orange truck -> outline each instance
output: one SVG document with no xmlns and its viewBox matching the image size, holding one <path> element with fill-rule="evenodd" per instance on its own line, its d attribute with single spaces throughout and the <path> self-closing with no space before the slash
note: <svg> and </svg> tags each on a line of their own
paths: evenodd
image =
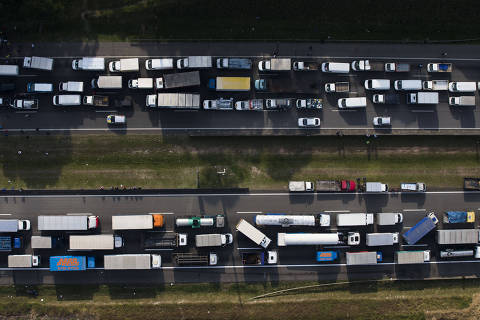
<svg viewBox="0 0 480 320">
<path fill-rule="evenodd" d="M 151 230 L 155 228 L 160 228 L 164 226 L 164 215 L 155 213 L 154 214 L 132 215 L 116 215 L 112 216 L 112 230 Z"/>
</svg>

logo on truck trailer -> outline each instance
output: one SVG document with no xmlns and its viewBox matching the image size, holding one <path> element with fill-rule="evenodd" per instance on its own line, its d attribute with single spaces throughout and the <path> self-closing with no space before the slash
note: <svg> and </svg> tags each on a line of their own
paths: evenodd
<svg viewBox="0 0 480 320">
<path fill-rule="evenodd" d="M 57 257 L 59 256 L 55 257 L 51 257 L 50 260 L 50 270 L 53 271 L 76 271 L 85 270 L 85 257 L 81 256 L 63 256 Z"/>
</svg>

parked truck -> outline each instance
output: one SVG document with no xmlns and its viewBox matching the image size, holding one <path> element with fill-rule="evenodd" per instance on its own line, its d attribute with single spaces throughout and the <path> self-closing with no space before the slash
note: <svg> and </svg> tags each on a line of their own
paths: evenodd
<svg viewBox="0 0 480 320">
<path fill-rule="evenodd" d="M 448 80 L 430 80 L 428 81 L 424 81 L 422 82 L 423 90 L 438 91 L 447 91 L 449 82 Z"/>
<path fill-rule="evenodd" d="M 385 71 L 388 72 L 410 72 L 410 64 L 404 63 L 396 63 L 393 62 L 389 63 L 385 63 Z"/>
<path fill-rule="evenodd" d="M 258 66 L 259 71 L 290 71 L 292 67 L 292 63 L 290 58 L 274 58 L 272 59 L 259 61 Z"/>
<path fill-rule="evenodd" d="M 452 106 L 475 106 L 476 104 L 476 100 L 475 96 L 460 96 L 456 97 L 449 97 L 449 105 Z"/>
<path fill-rule="evenodd" d="M 62 92 L 83 92 L 84 87 L 82 81 L 69 81 L 65 82 L 60 82 L 59 85 L 59 91 Z"/>
<path fill-rule="evenodd" d="M 480 178 L 464 178 L 464 189 L 467 190 L 480 190 Z"/>
<path fill-rule="evenodd" d="M 395 259 L 398 264 L 419 264 L 430 261 L 430 250 L 426 250 L 422 251 L 396 251 L 395 254 Z"/>
<path fill-rule="evenodd" d="M 296 101 L 296 105 L 297 109 L 322 109 L 323 107 L 323 100 L 320 98 L 308 98 L 306 99 L 297 99 Z"/>
<path fill-rule="evenodd" d="M 146 106 L 151 108 L 172 109 L 200 109 L 200 94 L 180 93 L 159 93 L 156 95 L 147 95 L 146 100 Z"/>
<path fill-rule="evenodd" d="M 388 192 L 388 185 L 380 182 L 366 182 L 366 186 L 365 187 L 366 192 L 377 193 Z"/>
<path fill-rule="evenodd" d="M 394 244 L 398 244 L 398 240 L 399 236 L 398 232 L 396 233 L 367 233 L 366 236 L 366 245 L 369 246 L 393 246 Z"/>
<path fill-rule="evenodd" d="M 153 82 L 154 84 L 153 78 L 137 78 L 133 79 L 129 79 L 127 84 L 129 89 L 153 89 Z"/>
<path fill-rule="evenodd" d="M 23 239 L 20 237 L 18 237 L 0 236 L 0 252 L 9 252 L 13 250 L 20 249 L 23 247 Z"/>
<path fill-rule="evenodd" d="M 177 68 L 180 69 L 187 69 L 208 68 L 212 68 L 212 57 L 210 56 L 188 56 L 190 57 L 182 58 L 177 60 Z"/>
<path fill-rule="evenodd" d="M 438 92 L 419 92 L 415 93 L 409 93 L 407 96 L 407 104 L 438 104 L 439 102 L 439 97 Z"/>
<path fill-rule="evenodd" d="M 316 261 L 319 262 L 330 262 L 334 261 L 338 259 L 338 251 L 317 251 L 316 254 Z"/>
<path fill-rule="evenodd" d="M 376 221 L 378 225 L 395 225 L 403 222 L 403 214 L 401 213 L 377 213 L 376 216 Z"/>
<path fill-rule="evenodd" d="M 360 245 L 360 234 L 356 232 L 349 232 L 345 234 L 340 232 L 335 233 L 277 233 L 277 245 L 280 247 L 296 245 L 316 245 L 320 246 L 327 245 Z"/>
<path fill-rule="evenodd" d="M 172 255 L 172 257 L 175 263 L 180 266 L 199 265 L 217 265 L 218 261 L 218 257 L 216 253 L 203 254 L 181 253 L 176 253 Z"/>
<path fill-rule="evenodd" d="M 463 211 L 446 211 L 443 218 L 443 223 L 474 223 L 475 221 L 475 212 L 473 211 L 467 211 L 469 212 Z"/>
<path fill-rule="evenodd" d="M 69 235 L 69 250 L 81 250 L 85 251 L 90 250 L 111 250 L 123 247 L 123 239 L 121 236 L 110 234 L 100 234 L 96 235 Z"/>
<path fill-rule="evenodd" d="M 251 59 L 247 58 L 229 58 L 225 57 L 227 58 L 217 58 L 216 63 L 217 68 L 220 69 L 226 69 L 245 70 L 250 70 L 252 67 L 252 63 Z"/>
<path fill-rule="evenodd" d="M 26 231 L 30 230 L 31 226 L 31 224 L 29 220 L 9 219 L 0 219 L 0 233 L 6 233 L 13 232 Z"/>
<path fill-rule="evenodd" d="M 217 215 L 215 216 L 203 216 L 183 217 L 175 219 L 175 223 L 177 227 L 192 227 L 190 228 L 210 227 L 223 228 L 225 225 L 225 215 Z"/>
<path fill-rule="evenodd" d="M 250 87 L 251 79 L 250 77 L 217 77 L 215 78 L 209 79 L 208 86 L 209 89 L 219 91 L 250 91 Z"/>
<path fill-rule="evenodd" d="M 296 226 L 316 226 L 316 220 L 314 215 L 293 215 L 279 214 L 269 213 L 271 214 L 259 215 L 254 215 L 254 223 L 258 226 L 279 226 L 283 227 Z M 330 215 L 322 215 L 319 218 L 319 222 L 320 226 L 330 226 Z"/>
<path fill-rule="evenodd" d="M 346 262 L 347 266 L 356 265 L 370 265 L 377 264 L 377 262 L 381 262 L 383 258 L 381 252 L 347 252 L 346 255 Z"/>
<path fill-rule="evenodd" d="M 110 72 L 138 72 L 139 70 L 139 59 L 137 58 L 124 58 L 126 59 L 122 59 L 109 62 L 109 68 Z"/>
<path fill-rule="evenodd" d="M 264 101 L 263 99 L 250 99 L 252 100 L 247 100 L 239 101 L 235 102 L 235 109 L 239 111 L 263 111 Z"/>
<path fill-rule="evenodd" d="M 356 185 L 355 181 L 351 180 L 320 180 L 316 182 L 315 187 L 317 192 L 355 192 L 356 190 Z"/>
<path fill-rule="evenodd" d="M 243 219 L 241 219 L 236 226 L 236 230 L 244 235 L 258 245 L 259 245 L 266 249 L 269 245 L 271 243 L 271 239 L 270 239 L 264 234 L 259 230 Z"/>
<path fill-rule="evenodd" d="M 437 230 L 437 243 L 440 245 L 466 244 L 477 244 L 479 241 L 479 229 L 451 229 L 449 230 Z"/>
<path fill-rule="evenodd" d="M 230 232 L 226 234 L 199 234 L 195 235 L 195 243 L 196 247 L 219 247 L 228 245 L 233 243 L 233 236 Z"/>
<path fill-rule="evenodd" d="M 181 233 L 167 233 L 149 232 L 146 236 L 142 237 L 143 241 L 142 240 L 143 246 L 146 250 L 155 250 L 172 249 L 188 245 L 187 244 L 187 234 Z"/>
<path fill-rule="evenodd" d="M 291 108 L 292 103 L 291 102 L 292 99 L 288 98 L 278 98 L 276 99 L 266 99 L 265 104 L 267 110 L 280 110 L 285 111 Z"/>
<path fill-rule="evenodd" d="M 372 225 L 374 222 L 374 215 L 369 213 L 349 213 L 347 214 L 337 214 L 336 218 L 337 224 L 338 227 L 353 226 L 363 226 Z"/>
<path fill-rule="evenodd" d="M 289 191 L 292 192 L 313 192 L 315 189 L 314 183 L 313 182 L 303 181 L 290 181 L 289 184 Z"/>
<path fill-rule="evenodd" d="M 92 89 L 122 89 L 122 76 L 99 76 L 96 78 L 92 79 L 91 84 Z"/>
<path fill-rule="evenodd" d="M 54 59 L 50 58 L 42 57 L 31 56 L 33 57 L 25 57 L 24 60 L 23 67 L 26 68 L 42 70 L 47 71 L 52 71 L 53 67 Z"/>
<path fill-rule="evenodd" d="M 440 253 L 440 258 L 453 258 L 466 257 L 470 257 L 474 256 L 474 250 L 459 250 L 451 249 L 447 249 L 445 250 L 441 250 Z"/>
<path fill-rule="evenodd" d="M 412 182 L 410 183 L 401 183 L 401 191 L 404 192 L 426 192 L 426 184 L 421 182 Z"/>
<path fill-rule="evenodd" d="M 39 100 L 37 99 L 14 99 L 11 105 L 11 107 L 15 109 L 28 110 L 38 110 L 39 108 Z"/>
<path fill-rule="evenodd" d="M 49 260 L 50 264 L 50 271 L 58 272 L 67 271 L 84 271 L 88 269 L 95 269 L 95 257 L 77 256 L 51 256 Z"/>
<path fill-rule="evenodd" d="M 218 98 L 220 99 L 212 100 L 204 100 L 203 103 L 203 109 L 206 110 L 230 111 L 234 109 L 234 105 L 233 98 L 226 99 L 224 98 Z"/>
<path fill-rule="evenodd" d="M 81 59 L 74 59 L 72 62 L 72 69 L 75 70 L 96 71 L 104 71 L 105 69 L 105 58 L 99 57 L 85 57 Z"/>
<path fill-rule="evenodd" d="M 390 105 L 399 104 L 400 102 L 399 96 L 396 94 L 390 94 L 386 93 L 388 94 L 374 94 L 372 97 L 372 99 L 373 103 L 378 104 L 388 104 Z"/>
<path fill-rule="evenodd" d="M 372 62 L 369 60 L 356 60 L 351 63 L 351 68 L 355 71 L 384 71 L 384 63 L 378 62 Z"/>
<path fill-rule="evenodd" d="M 104 270 L 144 270 L 157 269 L 161 268 L 161 256 L 157 254 L 123 254 L 119 255 L 104 255 Z"/>
<path fill-rule="evenodd" d="M 112 216 L 112 230 L 151 230 L 155 228 L 160 228 L 164 226 L 164 219 L 163 215 L 159 214 L 146 214 L 144 215 L 116 215 Z"/>
<path fill-rule="evenodd" d="M 158 89 L 169 89 L 187 87 L 200 86 L 200 71 L 192 71 L 190 72 L 185 72 L 165 74 L 161 77 L 155 78 L 155 87 Z"/>
<path fill-rule="evenodd" d="M 319 65 L 317 62 L 298 61 L 296 61 L 294 62 L 293 63 L 293 70 L 296 71 L 318 71 L 320 66 Z"/>
<path fill-rule="evenodd" d="M 452 64 L 450 63 L 430 63 L 428 64 L 427 65 L 427 71 L 430 72 L 452 72 Z"/>
<path fill-rule="evenodd" d="M 109 97 L 107 96 L 93 95 L 89 95 L 91 96 L 83 96 L 83 105 L 86 105 L 98 107 L 108 107 L 109 105 Z"/>
<path fill-rule="evenodd" d="M 411 245 L 415 244 L 427 234 L 437 226 L 438 220 L 434 213 L 435 212 L 431 212 L 414 226 L 404 233 L 403 236 L 407 243 Z"/>
<path fill-rule="evenodd" d="M 9 255 L 8 258 L 8 267 L 11 268 L 27 268 L 38 267 L 40 264 L 40 257 L 36 255 L 32 255 L 26 254 L 24 255 Z"/>
<path fill-rule="evenodd" d="M 242 252 L 241 257 L 242 255 L 242 264 L 245 265 L 257 265 L 272 264 L 276 264 L 278 259 L 278 255 L 276 251 L 267 251 L 267 260 L 265 260 L 265 252 L 261 251 L 260 252 L 256 251 L 257 252 Z"/>
<path fill-rule="evenodd" d="M 350 89 L 349 82 L 337 82 L 335 83 L 326 83 L 325 86 L 325 92 L 328 93 L 340 93 L 349 92 Z"/>
<path fill-rule="evenodd" d="M 59 237 L 47 236 L 32 236 L 31 239 L 31 248 L 34 249 L 51 249 L 59 247 L 63 245 L 63 238 Z"/>
<path fill-rule="evenodd" d="M 98 228 L 99 224 L 99 216 L 89 215 L 58 215 L 38 216 L 38 231 L 85 231 Z"/>
</svg>

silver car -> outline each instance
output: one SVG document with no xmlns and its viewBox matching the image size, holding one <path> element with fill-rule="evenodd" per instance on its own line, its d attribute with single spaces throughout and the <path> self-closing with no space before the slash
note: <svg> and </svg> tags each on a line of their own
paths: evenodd
<svg viewBox="0 0 480 320">
<path fill-rule="evenodd" d="M 320 119 L 321 118 L 299 118 L 298 121 L 298 126 L 301 127 L 319 127 L 321 122 Z"/>
</svg>

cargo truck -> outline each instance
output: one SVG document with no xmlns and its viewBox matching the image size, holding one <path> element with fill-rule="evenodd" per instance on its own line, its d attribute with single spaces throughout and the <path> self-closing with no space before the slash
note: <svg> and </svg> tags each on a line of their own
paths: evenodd
<svg viewBox="0 0 480 320">
<path fill-rule="evenodd" d="M 122 76 L 100 76 L 97 78 L 92 79 L 91 84 L 92 89 L 122 89 Z"/>
<path fill-rule="evenodd" d="M 219 247 L 228 245 L 233 243 L 233 236 L 230 232 L 226 234 L 199 234 L 195 235 L 195 243 L 196 247 Z"/>
<path fill-rule="evenodd" d="M 181 233 L 165 233 L 149 232 L 143 239 L 143 247 L 147 250 L 154 250 L 171 249 L 187 245 L 187 234 Z"/>
<path fill-rule="evenodd" d="M 480 178 L 464 178 L 464 189 L 467 190 L 480 190 Z"/>
<path fill-rule="evenodd" d="M 477 91 L 477 83 L 475 82 L 460 82 L 452 81 L 454 82 L 450 82 L 448 86 L 448 90 L 451 92 L 473 92 Z"/>
<path fill-rule="evenodd" d="M 34 255 L 9 255 L 8 258 L 8 267 L 11 268 L 27 268 L 38 267 L 40 264 L 40 256 Z"/>
<path fill-rule="evenodd" d="M 297 99 L 296 102 L 296 107 L 299 109 L 322 109 L 323 107 L 323 100 L 320 98 L 309 98 L 307 99 Z"/>
<path fill-rule="evenodd" d="M 263 99 L 253 99 L 249 100 L 239 101 L 235 102 L 235 109 L 239 111 L 263 111 L 264 101 Z"/>
<path fill-rule="evenodd" d="M 254 223 L 258 226 L 279 226 L 283 227 L 296 226 L 316 226 L 316 220 L 314 215 L 294 215 L 278 214 L 271 213 L 264 215 L 254 215 Z M 330 226 L 330 216 L 326 214 L 318 214 L 318 222 L 319 226 L 325 227 Z"/>
<path fill-rule="evenodd" d="M 395 225 L 403 222 L 403 214 L 401 213 L 377 213 L 376 216 L 377 221 L 376 221 L 378 225 Z"/>
<path fill-rule="evenodd" d="M 146 107 L 165 109 L 200 109 L 200 94 L 180 93 L 158 93 L 160 94 L 147 95 L 146 100 Z"/>
<path fill-rule="evenodd" d="M 160 228 L 164 226 L 164 216 L 160 214 L 148 214 L 144 215 L 116 215 L 112 216 L 112 230 L 151 230 L 155 228 Z"/>
<path fill-rule="evenodd" d="M 175 263 L 180 266 L 197 265 L 217 265 L 218 261 L 218 257 L 216 253 L 212 253 L 201 255 L 203 254 L 181 253 L 176 253 L 172 255 L 172 257 Z"/>
<path fill-rule="evenodd" d="M 216 65 L 218 69 L 226 69 L 245 70 L 250 70 L 252 67 L 252 63 L 251 59 L 247 58 L 217 58 L 216 61 Z"/>
<path fill-rule="evenodd" d="M 26 231 L 30 230 L 31 226 L 31 224 L 29 220 L 8 219 L 0 219 L 0 233 L 6 233 L 13 232 Z"/>
<path fill-rule="evenodd" d="M 449 105 L 452 106 L 475 106 L 476 104 L 476 100 L 475 96 L 461 96 L 457 97 L 449 97 Z"/>
<path fill-rule="evenodd" d="M 384 192 L 388 192 L 388 185 L 380 182 L 366 182 L 366 192 L 379 193 Z"/>
<path fill-rule="evenodd" d="M 191 72 L 185 72 L 166 74 L 161 77 L 155 78 L 155 87 L 158 89 L 169 89 L 187 87 L 200 86 L 200 71 L 193 71 Z"/>
<path fill-rule="evenodd" d="M 161 256 L 157 254 L 123 254 L 119 255 L 104 255 L 104 270 L 140 270 L 161 269 Z"/>
<path fill-rule="evenodd" d="M 137 79 L 132 79 L 128 80 L 128 88 L 133 89 L 153 89 L 153 78 L 135 78 Z"/>
<path fill-rule="evenodd" d="M 220 98 L 221 99 L 211 100 L 204 100 L 203 103 L 203 109 L 206 110 L 214 110 L 225 111 L 229 111 L 234 109 L 233 100 L 233 98 L 228 99 Z"/>
<path fill-rule="evenodd" d="M 145 62 L 145 66 L 146 70 L 157 70 L 174 69 L 173 60 L 172 58 L 161 58 L 159 59 L 147 59 Z"/>
<path fill-rule="evenodd" d="M 39 108 L 39 100 L 37 99 L 14 99 L 12 105 L 11 103 L 11 107 L 15 109 L 28 110 L 38 110 Z"/>
<path fill-rule="evenodd" d="M 440 245 L 466 244 L 477 244 L 479 241 L 479 229 L 452 229 L 450 230 L 437 230 L 437 243 Z"/>
<path fill-rule="evenodd" d="M 334 261 L 338 259 L 338 251 L 317 251 L 316 256 L 316 261 L 319 262 L 330 262 Z"/>
<path fill-rule="evenodd" d="M 317 192 L 355 192 L 356 190 L 356 185 L 355 181 L 351 180 L 319 180 L 321 181 L 317 181 L 315 187 Z"/>
<path fill-rule="evenodd" d="M 15 249 L 21 249 L 23 246 L 23 239 L 20 237 L 18 237 L 0 236 L 0 252 L 9 252 Z"/>
<path fill-rule="evenodd" d="M 414 226 L 404 233 L 403 236 L 407 243 L 410 245 L 416 244 L 423 237 L 436 227 L 438 220 L 434 213 L 435 212 L 431 212 Z"/>
<path fill-rule="evenodd" d="M 326 83 L 325 86 L 325 92 L 328 93 L 338 93 L 349 92 L 350 88 L 349 86 L 349 82 L 338 82 L 334 83 Z"/>
<path fill-rule="evenodd" d="M 177 68 L 180 69 L 185 69 L 190 68 L 188 69 L 205 68 L 212 68 L 212 57 L 210 56 L 188 56 L 190 57 L 182 58 L 177 60 Z"/>
<path fill-rule="evenodd" d="M 59 92 L 83 92 L 83 82 L 79 81 L 68 81 L 66 82 L 60 82 L 59 85 Z"/>
<path fill-rule="evenodd" d="M 474 223 L 475 221 L 475 212 L 473 211 L 467 211 L 469 212 L 461 211 L 446 211 L 443 218 L 443 223 Z"/>
<path fill-rule="evenodd" d="M 399 264 L 419 264 L 430 261 L 430 250 L 427 250 L 423 251 L 396 251 L 395 254 L 396 262 Z"/>
<path fill-rule="evenodd" d="M 336 233 L 277 233 L 277 245 L 280 247 L 296 245 L 316 245 L 320 246 L 327 245 L 360 245 L 360 234 L 357 232 L 349 232 L 346 234 L 338 232 Z"/>
<path fill-rule="evenodd" d="M 63 245 L 63 238 L 59 237 L 45 236 L 32 236 L 31 239 L 31 248 L 34 249 L 51 249 L 59 247 Z"/>
<path fill-rule="evenodd" d="M 392 105 L 395 104 L 399 104 L 400 102 L 399 96 L 396 94 L 374 94 L 372 97 L 372 99 L 373 103 L 378 104 L 388 104 Z"/>
<path fill-rule="evenodd" d="M 452 72 L 452 64 L 450 63 L 430 63 L 428 64 L 427 65 L 427 71 L 430 72 Z"/>
<path fill-rule="evenodd" d="M 0 65 L 0 76 L 18 76 L 19 74 L 19 69 L 18 65 Z"/>
<path fill-rule="evenodd" d="M 410 65 L 406 63 L 395 63 L 391 62 L 393 63 L 385 63 L 385 71 L 388 72 L 410 72 Z"/>
<path fill-rule="evenodd" d="M 218 77 L 209 79 L 208 83 L 208 87 L 210 90 L 223 91 L 250 91 L 250 87 L 251 79 L 250 77 Z"/>
<path fill-rule="evenodd" d="M 374 222 L 374 215 L 369 213 L 349 213 L 347 214 L 337 214 L 336 218 L 337 224 L 338 227 L 355 226 L 363 226 L 372 225 Z"/>
<path fill-rule="evenodd" d="M 367 233 L 366 236 L 366 245 L 369 246 L 393 246 L 394 244 L 398 244 L 398 236 L 399 236 L 398 232 L 396 233 Z"/>
<path fill-rule="evenodd" d="M 438 91 L 447 91 L 449 82 L 448 80 L 432 80 L 428 81 L 424 81 L 422 82 L 423 90 Z"/>
<path fill-rule="evenodd" d="M 83 96 L 83 105 L 86 105 L 100 107 L 108 107 L 109 105 L 109 98 L 108 96 L 92 95 L 90 96 Z"/>
<path fill-rule="evenodd" d="M 319 64 L 315 62 L 300 61 L 297 61 L 293 62 L 293 70 L 296 71 L 315 71 L 319 70 L 320 65 Z"/>
<path fill-rule="evenodd" d="M 419 92 L 415 93 L 411 93 L 407 95 L 407 104 L 438 104 L 439 102 L 439 97 L 438 92 Z"/>
<path fill-rule="evenodd" d="M 38 231 L 85 231 L 98 228 L 99 224 L 99 216 L 89 215 L 60 215 L 38 216 Z"/>
<path fill-rule="evenodd" d="M 266 99 L 265 104 L 267 110 L 280 110 L 285 111 L 291 108 L 291 100 L 293 99 L 288 98 L 285 98 L 281 99 Z"/>
<path fill-rule="evenodd" d="M 290 58 L 272 58 L 274 59 L 267 60 L 263 60 L 259 61 L 258 66 L 259 71 L 290 71 L 292 67 L 292 63 Z"/>
<path fill-rule="evenodd" d="M 372 62 L 369 60 L 356 60 L 351 63 L 351 66 L 352 70 L 357 71 L 384 71 L 384 63 L 378 62 Z"/>
<path fill-rule="evenodd" d="M 189 217 L 178 218 L 174 221 L 177 227 L 192 227 L 190 228 L 210 227 L 223 228 L 225 225 L 225 215 L 217 215 L 215 216 L 205 216 L 197 217 L 199 216 Z"/>
<path fill-rule="evenodd" d="M 236 226 L 236 230 L 244 235 L 258 245 L 259 245 L 266 249 L 269 245 L 271 243 L 271 239 L 270 239 L 264 234 L 245 220 L 241 219 Z"/>
<path fill-rule="evenodd" d="M 50 58 L 42 57 L 31 56 L 33 57 L 25 57 L 24 60 L 23 67 L 26 68 L 42 70 L 47 71 L 52 71 L 54 59 Z"/>
<path fill-rule="evenodd" d="M 81 59 L 74 59 L 72 62 L 72 69 L 75 70 L 98 71 L 104 71 L 105 69 L 105 58 L 97 57 L 85 57 Z"/>
<path fill-rule="evenodd" d="M 122 59 L 109 62 L 109 68 L 110 72 L 138 72 L 139 70 L 139 59 L 137 58 L 124 58 L 126 59 Z"/>
<path fill-rule="evenodd" d="M 123 239 L 121 236 L 110 234 L 101 234 L 97 235 L 69 235 L 69 250 L 81 250 L 85 251 L 90 250 L 111 250 L 123 247 Z"/>
<path fill-rule="evenodd" d="M 314 183 L 313 182 L 303 181 L 290 181 L 289 184 L 289 191 L 292 192 L 313 192 L 315 189 Z"/>
<path fill-rule="evenodd" d="M 415 183 L 401 183 L 401 191 L 404 192 L 426 192 L 426 185 L 425 183 L 417 182 Z"/>
<path fill-rule="evenodd" d="M 346 255 L 346 262 L 347 266 L 352 265 L 370 265 L 377 264 L 377 262 L 381 262 L 383 258 L 381 252 L 347 252 Z"/>
<path fill-rule="evenodd" d="M 92 269 L 95 268 L 95 257 L 77 256 L 51 256 L 49 260 L 50 264 L 50 271 L 58 272 L 67 271 L 84 271 L 88 269 Z"/>
<path fill-rule="evenodd" d="M 263 252 L 242 252 L 241 257 L 242 255 L 242 264 L 245 265 L 257 265 L 272 264 L 276 264 L 278 259 L 278 255 L 276 251 L 267 251 L 267 260 L 265 260 L 265 253 Z"/>
</svg>

